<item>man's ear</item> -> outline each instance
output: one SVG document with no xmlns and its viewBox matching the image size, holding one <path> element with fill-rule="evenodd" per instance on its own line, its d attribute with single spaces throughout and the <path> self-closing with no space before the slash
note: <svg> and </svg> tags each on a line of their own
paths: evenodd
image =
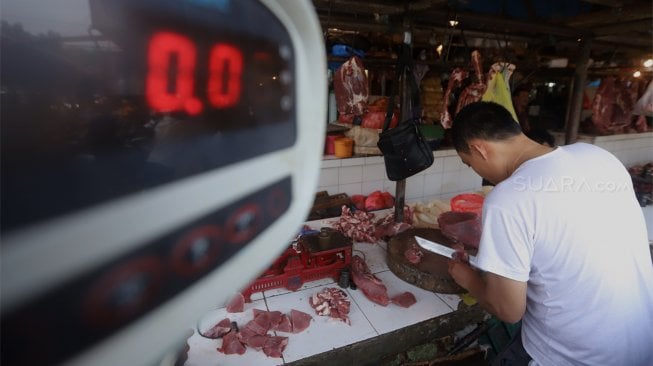
<svg viewBox="0 0 653 366">
<path fill-rule="evenodd" d="M 473 155 L 474 152 L 479 153 L 483 160 L 488 160 L 489 156 L 489 152 L 487 144 L 483 141 L 479 140 L 474 140 L 469 143 L 470 151 Z"/>
</svg>

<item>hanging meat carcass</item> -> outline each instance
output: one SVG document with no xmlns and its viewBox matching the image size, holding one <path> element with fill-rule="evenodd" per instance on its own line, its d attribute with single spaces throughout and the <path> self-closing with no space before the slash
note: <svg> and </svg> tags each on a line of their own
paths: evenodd
<svg viewBox="0 0 653 366">
<path fill-rule="evenodd" d="M 441 116 L 441 124 L 446 129 L 451 128 L 454 117 L 463 107 L 474 102 L 480 101 L 487 88 L 487 82 L 484 74 L 482 70 L 482 60 L 480 52 L 476 50 L 471 53 L 471 62 L 474 70 L 474 74 L 472 82 L 464 88 L 455 101 L 452 101 L 452 94 L 454 90 L 464 84 L 465 79 L 469 76 L 468 72 L 459 68 L 454 69 L 451 73 L 445 94 L 444 101 L 444 110 Z"/>
<path fill-rule="evenodd" d="M 602 79 L 600 84 L 594 96 L 592 108 L 592 115 L 591 119 L 597 133 L 604 135 L 621 132 L 624 128 L 630 125 L 632 120 L 632 113 L 636 98 L 628 89 L 627 83 L 612 76 L 609 76 Z"/>
<path fill-rule="evenodd" d="M 333 82 L 337 108 L 340 115 L 348 115 L 361 116 L 367 109 L 369 94 L 369 89 L 364 67 L 362 60 L 358 56 L 353 56 L 341 65 L 335 73 Z"/>
</svg>

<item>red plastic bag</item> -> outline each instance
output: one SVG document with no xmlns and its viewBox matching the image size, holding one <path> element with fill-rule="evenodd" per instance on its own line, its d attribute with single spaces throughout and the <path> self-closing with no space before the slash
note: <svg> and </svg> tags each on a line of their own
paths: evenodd
<svg viewBox="0 0 653 366">
<path fill-rule="evenodd" d="M 484 200 L 483 196 L 477 194 L 473 194 L 460 194 L 452 198 L 450 202 L 451 206 L 451 210 L 457 212 L 474 212 L 480 216 L 482 213 L 482 208 Z"/>
</svg>

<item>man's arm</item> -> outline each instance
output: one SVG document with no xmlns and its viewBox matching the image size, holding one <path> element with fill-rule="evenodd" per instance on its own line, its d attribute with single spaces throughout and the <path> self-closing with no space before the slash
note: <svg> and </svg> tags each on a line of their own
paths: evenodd
<svg viewBox="0 0 653 366">
<path fill-rule="evenodd" d="M 449 272 L 455 281 L 469 292 L 479 303 L 484 309 L 504 322 L 515 323 L 521 319 L 525 312 L 526 302 L 527 283 L 514 280 L 488 272 L 481 275 L 481 273 L 460 260 L 451 260 L 449 263 Z"/>
</svg>

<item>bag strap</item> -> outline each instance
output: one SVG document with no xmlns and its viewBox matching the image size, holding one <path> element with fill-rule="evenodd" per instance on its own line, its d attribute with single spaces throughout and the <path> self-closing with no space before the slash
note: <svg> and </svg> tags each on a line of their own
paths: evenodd
<svg viewBox="0 0 653 366">
<path fill-rule="evenodd" d="M 403 43 L 401 45 L 401 53 L 398 59 L 396 70 L 396 75 L 395 80 L 392 86 L 391 93 L 389 99 L 384 123 L 383 132 L 387 131 L 390 124 L 394 110 L 395 104 L 394 99 L 398 92 L 400 78 L 404 77 L 408 78 L 411 95 L 411 103 L 413 118 L 418 118 L 419 100 L 420 100 L 419 91 L 413 72 L 413 64 L 410 45 Z"/>
</svg>

